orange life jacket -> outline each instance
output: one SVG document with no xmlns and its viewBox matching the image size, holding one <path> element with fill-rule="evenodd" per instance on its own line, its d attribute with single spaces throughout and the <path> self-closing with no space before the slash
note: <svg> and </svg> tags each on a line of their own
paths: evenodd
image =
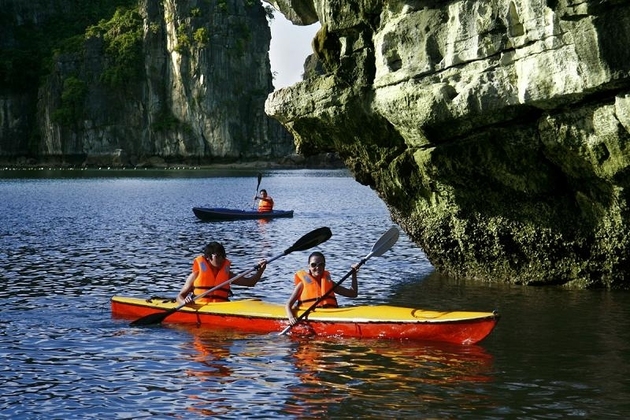
<svg viewBox="0 0 630 420">
<path fill-rule="evenodd" d="M 320 283 L 308 272 L 304 270 L 300 270 L 295 274 L 294 281 L 296 285 L 301 281 L 303 286 L 298 302 L 301 307 L 304 304 L 309 303 L 310 305 L 333 288 L 334 284 L 331 279 L 329 271 L 324 271 Z M 330 292 L 327 297 L 319 302 L 317 306 L 320 307 L 338 307 L 337 301 L 334 292 Z"/>
<path fill-rule="evenodd" d="M 226 258 L 215 276 L 210 263 L 206 259 L 203 255 L 196 257 L 193 263 L 193 271 L 198 273 L 193 284 L 194 287 L 193 294 L 197 296 L 216 286 L 230 279 L 230 270 L 231 262 Z M 228 301 L 230 293 L 230 284 L 228 284 L 195 301 L 195 302 L 202 303 Z"/>
<path fill-rule="evenodd" d="M 273 209 L 273 200 L 272 198 L 268 196 L 268 197 L 264 199 L 260 199 L 258 207 L 258 211 L 261 212 L 271 212 Z"/>
</svg>

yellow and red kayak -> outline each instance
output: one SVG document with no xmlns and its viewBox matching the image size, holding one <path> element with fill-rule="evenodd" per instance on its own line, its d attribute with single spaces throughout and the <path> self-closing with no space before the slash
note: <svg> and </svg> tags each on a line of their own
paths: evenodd
<svg viewBox="0 0 630 420">
<path fill-rule="evenodd" d="M 301 326 L 291 329 L 291 334 L 304 333 L 329 336 L 399 339 L 438 341 L 459 344 L 475 344 L 487 337 L 498 322 L 499 316 L 497 312 L 435 311 L 383 305 L 376 306 L 354 306 L 338 308 L 317 308 L 311 312 Z M 265 333 L 280 332 L 288 325 L 284 305 L 265 302 L 258 299 L 247 299 L 235 301 L 214 303 L 202 305 L 194 303 L 183 307 L 166 318 L 163 322 L 172 323 L 192 323 L 215 328 L 230 328 L 244 331 Z M 157 298 L 144 299 L 129 297 L 115 296 L 111 300 L 112 315 L 117 318 L 135 319 L 159 312 L 164 312 L 179 306 L 173 299 Z"/>
</svg>

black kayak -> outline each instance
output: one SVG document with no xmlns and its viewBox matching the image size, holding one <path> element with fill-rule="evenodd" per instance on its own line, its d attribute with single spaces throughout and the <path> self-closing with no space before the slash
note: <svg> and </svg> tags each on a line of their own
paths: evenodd
<svg viewBox="0 0 630 420">
<path fill-rule="evenodd" d="M 200 219 L 206 221 L 235 220 L 258 219 L 283 218 L 293 217 L 293 210 L 275 210 L 268 212 L 260 212 L 256 210 L 245 210 L 222 208 L 212 208 L 194 207 L 193 210 L 194 214 Z"/>
</svg>

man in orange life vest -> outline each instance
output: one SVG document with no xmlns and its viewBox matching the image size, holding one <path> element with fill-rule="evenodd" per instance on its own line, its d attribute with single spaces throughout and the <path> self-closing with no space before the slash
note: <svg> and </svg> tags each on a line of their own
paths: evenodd
<svg viewBox="0 0 630 420">
<path fill-rule="evenodd" d="M 294 279 L 295 287 L 293 292 L 286 304 L 285 308 L 290 324 L 293 325 L 297 320 L 293 311 L 294 306 L 297 301 L 298 307 L 309 307 L 320 297 L 327 293 L 334 285 L 329 272 L 325 270 L 325 256 L 320 252 L 313 252 L 309 257 L 309 268 L 306 270 L 301 270 L 295 273 Z M 358 264 L 352 265 L 352 284 L 350 289 L 339 285 L 323 299 L 318 303 L 317 307 L 338 307 L 335 293 L 348 297 L 353 298 L 358 295 L 358 283 L 357 278 Z"/>
<path fill-rule="evenodd" d="M 256 196 L 255 195 L 254 200 L 258 199 L 259 200 L 258 211 L 261 212 L 271 212 L 273 209 L 274 202 L 272 198 L 273 197 L 268 196 L 267 192 L 265 189 L 261 189 L 260 192 L 260 196 Z"/>
<path fill-rule="evenodd" d="M 187 278 L 185 283 L 176 299 L 179 304 L 191 303 L 195 297 L 214 287 L 227 281 L 236 275 L 230 270 L 231 262 L 226 257 L 224 246 L 217 242 L 211 242 L 204 247 L 203 254 L 194 259 L 191 273 Z M 196 303 L 223 302 L 228 301 L 231 294 L 230 283 L 195 301 Z M 253 287 L 261 278 L 266 266 L 266 260 L 261 260 L 257 272 L 253 275 L 249 277 L 242 277 L 233 281 L 233 284 L 242 286 Z"/>
</svg>

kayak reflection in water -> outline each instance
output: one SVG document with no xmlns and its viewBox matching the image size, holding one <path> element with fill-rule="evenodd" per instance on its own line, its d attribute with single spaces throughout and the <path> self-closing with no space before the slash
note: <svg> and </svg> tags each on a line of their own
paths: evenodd
<svg viewBox="0 0 630 420">
<path fill-rule="evenodd" d="M 335 418 L 354 418 L 356 413 L 351 410 L 344 412 L 340 403 L 352 401 L 348 406 L 362 405 L 364 412 L 369 412 L 369 407 L 378 407 L 381 418 L 416 418 L 411 412 L 414 407 L 425 407 L 428 397 L 436 404 L 441 396 L 435 394 L 436 387 L 447 387 L 458 390 L 447 395 L 463 407 L 493 406 L 494 402 L 490 395 L 486 396 L 474 384 L 496 381 L 496 371 L 492 355 L 480 346 L 465 346 L 442 343 L 420 342 L 404 340 L 372 340 L 364 339 L 304 338 L 291 341 L 290 353 L 295 364 L 295 374 L 301 383 L 288 386 L 291 397 L 285 400 L 283 410 L 299 418 L 330 418 L 333 411 Z M 406 402 L 410 408 L 410 416 L 405 416 L 400 406 L 391 406 L 391 397 L 398 393 L 406 394 L 414 398 Z"/>
</svg>

